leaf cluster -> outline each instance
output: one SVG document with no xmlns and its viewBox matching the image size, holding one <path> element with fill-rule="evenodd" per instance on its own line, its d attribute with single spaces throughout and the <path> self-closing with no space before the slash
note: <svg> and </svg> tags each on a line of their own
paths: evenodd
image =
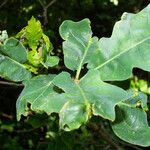
<svg viewBox="0 0 150 150">
<path fill-rule="evenodd" d="M 99 116 L 109 121 L 115 134 L 122 139 L 130 143 L 142 146 L 150 146 L 150 128 L 148 124 L 146 111 L 148 111 L 147 102 L 147 96 L 140 92 L 130 91 L 132 90 L 126 91 L 124 89 L 108 83 L 105 81 L 120 81 L 128 79 L 132 76 L 132 69 L 135 67 L 140 68 L 146 71 L 150 71 L 150 57 L 149 53 L 150 45 L 150 15 L 150 5 L 137 14 L 124 13 L 122 16 L 120 21 L 115 24 L 112 34 L 110 38 L 99 38 L 92 35 L 89 19 L 84 19 L 78 22 L 67 20 L 62 23 L 59 29 L 60 35 L 64 41 L 62 45 L 64 57 L 65 66 L 69 69 L 76 72 L 76 76 L 72 76 L 69 72 L 63 71 L 57 75 L 52 73 L 43 75 L 38 75 L 34 77 L 33 73 L 36 74 L 41 65 L 46 68 L 53 66 L 52 63 L 56 64 L 59 62 L 49 55 L 51 44 L 48 38 L 42 31 L 40 22 L 33 18 L 28 22 L 28 26 L 19 32 L 17 36 L 20 39 L 10 38 L 4 40 L 0 47 L 0 76 L 11 81 L 23 81 L 24 86 L 25 86 L 18 99 L 16 104 L 17 112 L 17 119 L 20 120 L 21 116 L 28 116 L 31 111 L 42 113 L 44 112 L 50 115 L 56 112 L 59 116 L 59 124 L 60 130 L 71 131 L 77 129 L 88 122 L 92 116 Z M 80 74 L 84 67 L 88 70 L 86 74 Z"/>
</svg>

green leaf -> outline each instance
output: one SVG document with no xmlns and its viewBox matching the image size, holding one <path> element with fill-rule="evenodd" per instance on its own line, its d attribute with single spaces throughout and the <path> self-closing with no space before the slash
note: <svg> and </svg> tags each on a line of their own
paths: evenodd
<svg viewBox="0 0 150 150">
<path fill-rule="evenodd" d="M 148 28 L 150 24 L 150 5 L 149 5 L 139 13 L 135 14 L 124 13 L 120 21 L 115 24 L 111 38 L 103 38 L 99 40 L 95 37 L 92 38 L 92 32 L 90 26 L 90 21 L 87 19 L 77 22 L 70 21 L 68 20 L 63 22 L 59 30 L 61 37 L 65 40 L 63 43 L 64 60 L 67 67 L 72 70 L 77 70 L 76 78 L 78 79 L 83 65 L 87 63 L 89 69 L 94 69 L 100 71 L 102 80 L 108 81 L 119 80 L 124 80 L 128 78 L 132 75 L 132 67 L 136 67 L 140 68 L 144 70 L 150 71 L 150 57 L 149 53 L 150 45 L 150 28 Z"/>
<path fill-rule="evenodd" d="M 136 145 L 145 146 L 150 146 L 150 127 L 148 126 L 147 117 L 146 113 L 141 109 L 140 108 L 132 107 L 125 105 L 122 104 L 117 107 L 116 114 L 116 119 L 114 123 L 112 123 L 112 128 L 115 134 L 120 138 L 125 141 Z"/>
<path fill-rule="evenodd" d="M 21 63 L 25 63 L 27 60 L 27 51 L 25 47 L 23 46 L 21 42 L 14 38 L 10 38 L 6 40 L 5 41 L 3 47 L 3 49 L 0 49 L 0 51 L 4 54 L 8 56 L 16 61 L 20 62 Z"/>
<path fill-rule="evenodd" d="M 109 120 L 114 121 L 115 119 L 115 107 L 119 102 L 127 99 L 127 93 L 123 90 L 117 87 L 103 82 L 100 78 L 99 72 L 92 70 L 87 73 L 87 75 L 82 78 L 79 83 L 73 80 L 67 72 L 63 72 L 55 77 L 52 75 L 38 76 L 28 81 L 25 85 L 25 87 L 17 102 L 17 117 L 19 120 L 22 113 L 25 117 L 28 113 L 28 109 L 27 104 L 30 103 L 31 105 L 31 110 L 36 111 L 43 111 L 49 114 L 55 112 L 59 113 L 60 121 L 60 128 L 61 128 L 67 131 L 79 128 L 81 125 L 86 123 L 93 113 L 93 115 L 97 115 Z M 57 88 L 55 86 L 64 91 L 61 93 L 57 93 L 59 92 L 53 89 Z"/>
<path fill-rule="evenodd" d="M 29 124 L 34 128 L 38 128 L 43 126 L 49 121 L 49 117 L 45 114 L 37 114 L 35 115 L 34 115 L 28 118 L 28 121 L 27 119 L 28 124 Z"/>
<path fill-rule="evenodd" d="M 47 52 L 50 52 L 51 51 L 53 47 L 51 42 L 50 41 L 48 36 L 47 36 L 43 33 L 42 35 L 44 42 L 46 46 Z"/>
<path fill-rule="evenodd" d="M 128 96 L 129 98 L 127 100 L 123 101 L 133 107 L 141 107 L 143 110 L 148 111 L 147 100 L 147 95 L 144 94 L 144 93 L 132 90 L 129 90 L 128 92 Z"/>
<path fill-rule="evenodd" d="M 115 118 L 115 112 L 114 108 L 116 104 L 123 100 L 127 99 L 127 93 L 123 90 L 117 87 L 108 84 L 103 82 L 100 78 L 99 72 L 95 70 L 96 71 L 92 70 L 87 73 L 87 75 L 82 78 L 79 83 L 77 81 L 73 81 L 68 73 L 64 72 L 55 77 L 54 82 L 54 84 L 60 88 L 65 92 L 64 95 L 67 102 L 63 107 L 60 112 L 60 125 L 63 129 L 68 131 L 69 130 L 77 129 L 89 119 L 93 112 L 93 115 L 97 115 L 102 117 L 113 121 Z"/>
<path fill-rule="evenodd" d="M 52 44 L 49 39 L 43 32 L 40 21 L 36 20 L 33 16 L 28 22 L 28 25 L 19 32 L 16 36 L 16 37 L 21 39 L 23 42 L 28 48 L 28 62 L 27 66 L 32 72 L 37 74 L 37 72 L 42 65 L 47 68 L 49 67 L 44 64 L 44 63 L 46 59 L 47 55 L 49 55 L 50 54 L 53 48 Z"/>
<path fill-rule="evenodd" d="M 45 112 L 49 114 L 56 112 L 58 113 L 65 102 L 64 98 L 63 100 L 63 95 L 58 94 L 54 89 L 53 78 L 54 80 L 55 75 L 43 75 L 32 78 L 31 80 L 30 80 L 24 83 L 25 85 L 25 87 L 22 92 L 17 101 L 16 107 L 17 109 L 17 119 L 19 120 L 21 116 L 22 115 L 27 116 L 28 114 L 29 108 L 27 107 L 28 103 L 31 104 L 31 108 L 33 111 L 42 112 L 44 111 Z"/>
<path fill-rule="evenodd" d="M 28 26 L 26 28 L 26 37 L 28 41 L 28 43 L 32 50 L 36 50 L 39 43 L 39 41 L 41 38 L 43 34 L 43 31 L 42 30 L 40 21 L 37 20 L 36 22 L 36 20 L 33 16 L 28 22 Z"/>
<path fill-rule="evenodd" d="M 66 130 L 64 131 L 68 131 L 79 128 L 82 124 L 85 124 L 88 120 L 90 116 L 89 117 L 90 113 L 89 115 L 90 111 L 90 107 L 89 109 L 84 103 L 79 103 L 79 102 L 77 103 L 73 101 L 74 102 L 69 102 L 64 105 L 60 112 L 60 128 Z"/>
<path fill-rule="evenodd" d="M 84 20 L 77 22 L 70 21 L 68 20 L 64 21 L 60 27 L 59 31 L 61 36 L 65 41 L 64 43 L 63 41 L 63 49 L 65 65 L 70 69 L 73 70 L 81 69 L 82 65 L 83 65 L 89 61 L 92 54 L 93 53 L 97 51 L 94 51 L 98 49 L 98 40 L 96 37 L 92 38 L 92 33 L 89 19 L 84 19 Z"/>
<path fill-rule="evenodd" d="M 1 31 L 0 32 L 0 42 L 4 42 L 8 37 L 7 31 L 5 30 Z"/>
<path fill-rule="evenodd" d="M 53 67 L 57 65 L 58 65 L 59 61 L 59 58 L 56 56 L 47 56 L 47 61 L 46 59 L 45 65 L 48 67 Z"/>
<path fill-rule="evenodd" d="M 100 51 L 97 55 L 96 53 L 92 56 L 91 57 L 92 59 L 88 67 L 90 68 L 94 68 L 100 71 L 102 80 L 124 80 L 132 76 L 132 69 L 133 67 L 137 67 L 150 72 L 150 27 L 149 29 L 150 23 L 150 5 L 147 6 L 147 7 L 140 12 L 136 14 L 124 13 L 120 21 L 115 24 L 112 35 L 110 38 L 104 38 L 100 39 L 99 46 Z"/>
<path fill-rule="evenodd" d="M 4 78 L 12 81 L 17 81 L 15 82 L 20 81 L 26 80 L 30 78 L 31 78 L 31 73 L 27 70 L 26 69 L 24 65 L 14 60 L 7 56 L 5 56 L 1 54 L 0 55 L 0 76 Z"/>
</svg>

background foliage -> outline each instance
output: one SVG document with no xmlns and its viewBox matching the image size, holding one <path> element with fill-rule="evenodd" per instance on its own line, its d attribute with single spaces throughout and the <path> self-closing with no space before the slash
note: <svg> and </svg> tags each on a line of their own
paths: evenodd
<svg viewBox="0 0 150 150">
<path fill-rule="evenodd" d="M 60 144 L 62 149 L 86 149 L 90 150 L 105 149 L 142 149 L 142 148 L 131 145 L 121 141 L 113 134 L 109 127 L 110 126 L 108 122 L 98 118 L 93 117 L 87 126 L 82 126 L 79 130 L 73 131 L 70 133 L 58 133 L 58 117 L 54 114 L 49 118 L 46 114 L 44 115 L 39 114 L 35 115 L 31 114 L 31 118 L 23 118 L 20 123 L 16 121 L 16 113 L 15 104 L 18 96 L 23 87 L 19 86 L 9 85 L 1 79 L 0 84 L 0 149 L 12 150 L 13 149 L 60 149 Z M 149 4 L 150 0 L 120 0 L 116 1 L 104 0 L 62 0 L 64 1 L 54 0 L 50 1 L 46 0 L 0 0 L 0 30 L 7 30 L 9 35 L 10 36 L 14 35 L 27 25 L 27 21 L 33 16 L 40 20 L 44 28 L 45 34 L 49 36 L 55 48 L 54 53 L 62 58 L 61 48 L 60 46 L 62 41 L 58 33 L 58 28 L 63 21 L 69 19 L 76 21 L 78 21 L 84 18 L 90 18 L 94 35 L 101 37 L 111 35 L 113 25 L 119 19 L 123 12 L 137 12 Z M 114 83 L 126 89 L 130 86 L 136 90 L 140 90 L 149 95 L 150 93 L 149 88 L 150 78 L 150 74 L 138 69 L 134 69 L 134 77 L 130 80 Z M 64 66 L 62 59 L 60 63 L 61 68 L 57 68 L 52 72 L 59 72 Z M 44 124 L 46 119 L 49 124 Z M 148 103 L 149 105 L 150 100 L 149 98 Z"/>
</svg>

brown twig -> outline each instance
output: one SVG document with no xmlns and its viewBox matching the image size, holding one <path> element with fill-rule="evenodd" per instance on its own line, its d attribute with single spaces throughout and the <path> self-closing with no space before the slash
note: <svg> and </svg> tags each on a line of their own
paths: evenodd
<svg viewBox="0 0 150 150">
<path fill-rule="evenodd" d="M 112 138 L 106 130 L 103 125 L 102 123 L 100 126 L 100 127 L 96 125 L 91 123 L 90 126 L 90 130 L 91 128 L 94 132 L 98 132 L 101 137 L 106 141 L 107 141 L 107 143 L 111 146 L 112 146 L 118 150 L 122 150 L 122 148 L 116 143 L 120 143 L 122 145 L 132 148 L 136 150 L 143 150 L 135 145 L 133 145 L 129 143 L 123 142 L 125 141 L 117 140 L 116 142 L 116 139 Z"/>
<path fill-rule="evenodd" d="M 1 116 L 12 120 L 13 118 L 13 116 L 11 115 L 7 115 L 9 114 L 2 113 Z"/>
<path fill-rule="evenodd" d="M 6 0 L 0 5 L 0 9 L 9 1 L 7 0 Z"/>
<path fill-rule="evenodd" d="M 102 137 L 100 138 L 103 138 L 106 142 L 117 150 L 122 150 L 122 148 L 115 142 L 113 140 L 105 131 L 102 126 L 99 128 L 100 127 L 94 124 L 90 123 L 88 126 L 91 130 L 97 133 Z"/>
<path fill-rule="evenodd" d="M 119 140 L 119 143 L 125 146 L 130 147 L 136 150 L 144 150 L 134 145 L 130 144 L 124 142 Z"/>
<path fill-rule="evenodd" d="M 12 86 L 23 87 L 24 85 L 20 83 L 16 83 L 4 81 L 0 81 L 0 85 Z"/>
<path fill-rule="evenodd" d="M 44 23 L 44 27 L 47 25 L 48 21 L 47 12 L 48 14 L 48 8 L 54 4 L 57 0 L 53 0 L 51 1 L 46 5 L 40 0 L 38 0 L 41 5 L 43 8 L 43 13 Z"/>
</svg>

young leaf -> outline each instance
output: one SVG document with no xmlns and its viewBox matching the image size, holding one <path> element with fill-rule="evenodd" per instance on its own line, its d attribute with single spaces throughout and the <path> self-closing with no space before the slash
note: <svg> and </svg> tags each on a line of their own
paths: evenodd
<svg viewBox="0 0 150 150">
<path fill-rule="evenodd" d="M 149 29 L 150 23 L 150 5 L 149 5 L 140 12 L 136 14 L 124 13 L 120 21 L 115 24 L 112 35 L 110 38 L 104 38 L 100 39 L 100 41 L 99 45 L 100 49 L 99 54 L 94 54 L 94 56 L 90 58 L 92 59 L 88 67 L 90 68 L 94 68 L 100 71 L 102 80 L 124 80 L 130 77 L 132 72 L 132 67 L 137 67 L 147 71 L 150 71 L 150 27 Z"/>
<path fill-rule="evenodd" d="M 128 96 L 129 98 L 123 102 L 125 102 L 125 103 L 130 105 L 132 107 L 140 107 L 144 110 L 147 111 L 148 110 L 147 101 L 147 95 L 144 94 L 144 93 L 132 90 L 129 90 L 128 92 Z"/>
<path fill-rule="evenodd" d="M 33 73 L 37 74 L 38 70 L 41 66 L 42 64 L 45 68 L 46 67 L 44 63 L 45 63 L 46 57 L 52 50 L 53 48 L 52 44 L 49 39 L 43 32 L 40 21 L 36 20 L 33 16 L 28 22 L 28 25 L 21 30 L 16 36 L 16 37 L 21 39 L 23 42 L 28 48 L 28 61 L 27 68 L 29 68 Z M 37 71 L 34 71 L 35 70 Z"/>
<path fill-rule="evenodd" d="M 115 134 L 123 140 L 130 143 L 137 145 L 144 146 L 150 146 L 150 127 L 148 126 L 147 117 L 146 113 L 141 109 L 140 108 L 132 107 L 125 105 L 119 105 L 117 108 L 116 115 L 116 119 L 114 123 L 112 123 L 112 128 Z"/>
<path fill-rule="evenodd" d="M 53 48 L 52 43 L 50 41 L 48 36 L 46 36 L 43 32 L 42 36 L 46 46 L 47 52 L 50 52 Z"/>
<path fill-rule="evenodd" d="M 54 67 L 54 66 L 58 65 L 59 61 L 59 58 L 56 56 L 47 56 L 47 58 L 45 64 L 47 67 Z"/>
<path fill-rule="evenodd" d="M 0 55 L 0 76 L 8 80 L 19 82 L 18 81 L 28 80 L 27 79 L 31 78 L 31 73 L 27 70 L 26 69 L 24 65 L 7 56 L 5 56 L 1 54 Z"/>
<path fill-rule="evenodd" d="M 36 20 L 33 16 L 28 22 L 28 26 L 26 28 L 26 37 L 28 41 L 28 43 L 32 50 L 36 50 L 39 43 L 39 41 L 41 38 L 43 33 L 42 30 L 40 21 L 36 21 Z"/>
</svg>

